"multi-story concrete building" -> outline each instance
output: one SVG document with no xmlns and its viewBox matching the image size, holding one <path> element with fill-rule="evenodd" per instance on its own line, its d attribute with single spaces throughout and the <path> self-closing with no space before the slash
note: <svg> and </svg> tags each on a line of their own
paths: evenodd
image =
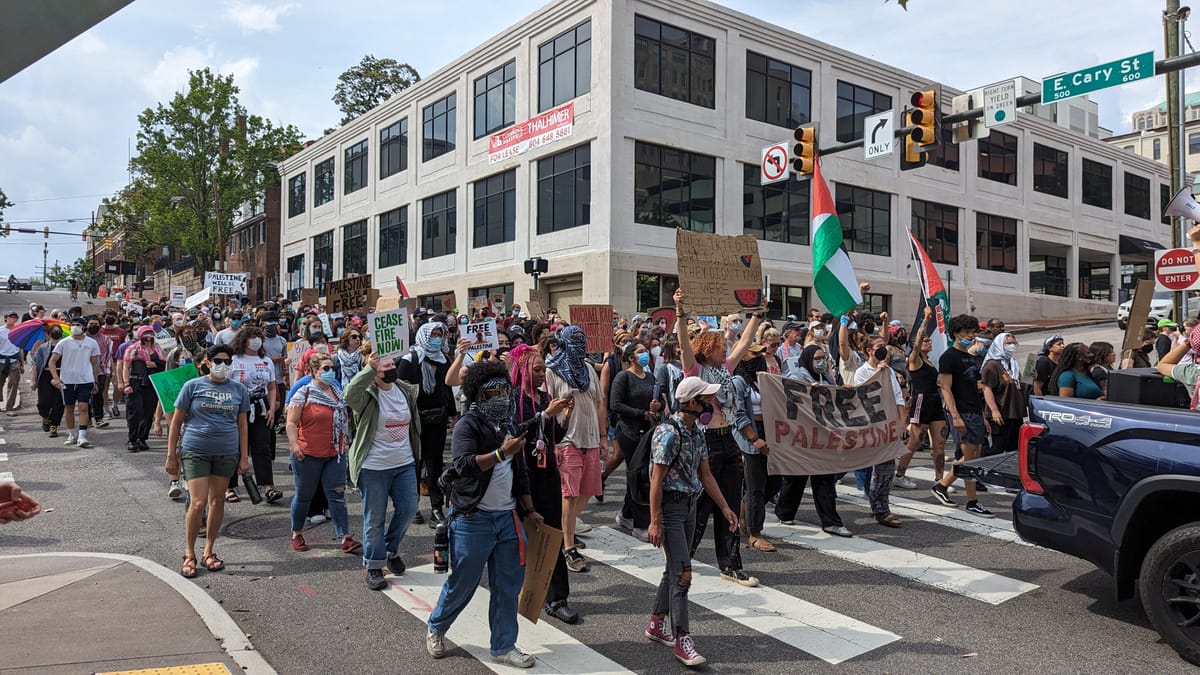
<svg viewBox="0 0 1200 675">
<path fill-rule="evenodd" d="M 760 187 L 761 148 L 790 139 L 796 124 L 818 122 L 822 147 L 861 137 L 864 117 L 888 109 L 899 111 L 928 80 L 703 0 L 560 0 L 547 5 L 375 109 L 321 139 L 278 165 L 284 184 L 283 289 L 296 297 L 301 289 L 356 274 L 374 274 L 375 286 L 388 290 L 396 276 L 431 306 L 452 292 L 463 307 L 467 297 L 499 294 L 523 302 L 533 281 L 523 273 L 523 261 L 537 255 L 550 261 L 541 283 L 560 312 L 572 303 L 610 302 L 626 313 L 669 303 L 676 282 L 675 227 L 726 234 L 754 233 L 773 288 L 771 314 L 800 313 L 817 300 L 811 290 L 810 185 L 799 179 Z M 1166 168 L 1048 119 L 1022 114 L 981 141 L 939 145 L 927 167 L 901 173 L 896 155 L 865 162 L 861 150 L 826 156 L 822 162 L 845 232 L 845 244 L 861 279 L 872 283 L 868 306 L 911 314 L 919 293 L 907 234 L 911 227 L 949 281 L 956 309 L 969 297 L 981 314 L 1026 318 L 1111 313 L 1120 291 L 1147 274 L 1150 252 L 1169 236 L 1160 215 Z M 944 109 L 955 91 L 944 89 Z"/>
</svg>

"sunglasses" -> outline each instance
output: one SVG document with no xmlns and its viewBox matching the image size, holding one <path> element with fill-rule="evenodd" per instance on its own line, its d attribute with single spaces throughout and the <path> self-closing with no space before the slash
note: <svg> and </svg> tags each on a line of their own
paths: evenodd
<svg viewBox="0 0 1200 675">
<path fill-rule="evenodd" d="M 360 340 L 362 339 L 360 335 L 351 335 L 350 334 L 349 339 L 356 340 Z"/>
<path fill-rule="evenodd" d="M 230 365 L 232 362 L 232 360 L 228 358 L 211 358 L 211 363 L 215 365 L 220 364 Z"/>
<path fill-rule="evenodd" d="M 331 371 L 335 368 L 331 365 L 326 365 L 319 368 L 320 373 L 321 372 Z"/>
</svg>

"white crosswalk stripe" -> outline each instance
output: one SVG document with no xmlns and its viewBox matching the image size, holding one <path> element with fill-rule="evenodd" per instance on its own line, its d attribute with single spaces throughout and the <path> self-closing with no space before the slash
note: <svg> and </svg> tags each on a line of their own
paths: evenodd
<svg viewBox="0 0 1200 675">
<path fill-rule="evenodd" d="M 538 659 L 532 668 L 521 672 L 540 673 L 570 673 L 584 675 L 624 674 L 632 672 L 585 645 L 576 639 L 543 621 L 533 624 L 523 617 L 518 617 L 520 628 L 516 646 Z M 513 673 L 518 669 L 492 662 L 490 655 L 490 631 L 488 619 L 489 590 L 481 587 L 477 589 L 466 609 L 460 614 L 447 634 L 447 639 L 457 644 L 495 673 Z M 434 573 L 432 565 L 426 565 L 416 568 L 409 568 L 402 577 L 389 576 L 390 585 L 383 593 L 415 617 L 427 621 L 436 603 L 447 575 Z M 416 670 L 426 670 L 423 664 L 417 664 Z M 433 661 L 430 657 L 428 666 L 432 668 Z"/>
<path fill-rule="evenodd" d="M 717 568 L 692 560 L 693 574 L 689 601 L 832 664 L 840 663 L 900 639 L 898 635 L 768 587 L 746 588 L 721 579 Z M 659 549 L 609 527 L 594 528 L 588 539 L 586 556 L 654 586 L 660 581 L 664 565 L 664 555 Z"/>
<path fill-rule="evenodd" d="M 888 500 L 893 513 L 900 517 L 927 522 L 1020 545 L 1035 546 L 1024 541 L 1016 534 L 1011 523 L 1003 518 L 987 519 L 970 513 L 965 510 L 930 504 L 897 496 L 894 490 Z M 849 486 L 837 485 L 839 500 L 853 505 L 866 507 L 870 504 L 858 489 Z"/>
<path fill-rule="evenodd" d="M 928 481 L 931 485 L 936 479 L 936 474 L 933 468 L 929 467 L 920 467 L 910 466 L 904 475 L 914 479 Z M 1000 497 L 1013 497 L 1013 495 L 1000 488 L 989 490 L 987 494 Z M 956 479 L 952 485 L 959 490 L 964 490 L 965 486 L 962 479 Z M 924 486 L 926 489 L 931 486 Z"/>
</svg>

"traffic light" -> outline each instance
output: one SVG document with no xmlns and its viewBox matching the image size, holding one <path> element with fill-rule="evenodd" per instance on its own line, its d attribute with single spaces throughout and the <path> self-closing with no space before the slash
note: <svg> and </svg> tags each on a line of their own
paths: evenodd
<svg viewBox="0 0 1200 675">
<path fill-rule="evenodd" d="M 10 236 L 11 232 L 11 224 L 6 223 L 4 226 L 4 236 L 6 237 Z"/>
<path fill-rule="evenodd" d="M 104 240 L 104 248 L 107 250 L 111 250 L 113 243 L 113 237 L 106 237 Z"/>
<path fill-rule="evenodd" d="M 926 153 L 919 147 L 919 143 L 914 137 L 915 131 L 904 135 L 904 150 L 901 160 L 900 167 L 902 171 L 914 169 L 924 166 L 927 160 Z M 916 110 L 905 110 L 903 114 L 903 127 L 915 126 Z"/>
<path fill-rule="evenodd" d="M 87 241 L 88 237 L 89 234 L 87 230 L 85 230 L 81 232 L 81 239 L 85 242 Z"/>
<path fill-rule="evenodd" d="M 795 143 L 792 154 L 792 171 L 799 176 L 807 176 L 812 174 L 814 170 L 817 152 L 817 130 L 816 125 L 807 125 L 796 128 L 794 135 Z"/>
<path fill-rule="evenodd" d="M 49 226 L 45 226 L 43 234 L 44 234 L 44 238 L 47 239 L 49 238 L 50 230 Z"/>
<path fill-rule="evenodd" d="M 938 143 L 938 123 L 940 119 L 935 90 L 931 89 L 913 93 L 911 103 L 913 107 L 911 122 L 917 127 L 910 133 L 914 141 L 922 147 L 927 147 Z"/>
</svg>

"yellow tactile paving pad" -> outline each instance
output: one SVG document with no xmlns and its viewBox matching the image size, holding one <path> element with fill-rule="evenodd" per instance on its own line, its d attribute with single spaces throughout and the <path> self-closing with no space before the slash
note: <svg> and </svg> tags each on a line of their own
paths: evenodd
<svg viewBox="0 0 1200 675">
<path fill-rule="evenodd" d="M 230 671 L 222 662 L 208 663 L 124 671 L 113 671 L 95 674 L 98 675 L 230 675 Z"/>
</svg>

